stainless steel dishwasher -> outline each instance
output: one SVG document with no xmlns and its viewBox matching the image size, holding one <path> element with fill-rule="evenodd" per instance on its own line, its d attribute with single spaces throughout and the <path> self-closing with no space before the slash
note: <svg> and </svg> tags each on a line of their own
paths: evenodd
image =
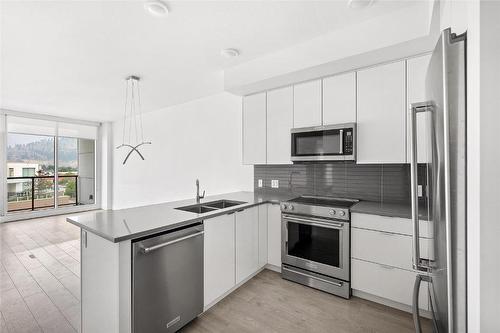
<svg viewBox="0 0 500 333">
<path fill-rule="evenodd" d="M 133 242 L 132 285 L 132 303 L 133 333 L 140 333 L 175 332 L 203 312 L 203 256 L 204 228 L 202 223 L 182 229 L 177 229 L 170 232 Z"/>
</svg>

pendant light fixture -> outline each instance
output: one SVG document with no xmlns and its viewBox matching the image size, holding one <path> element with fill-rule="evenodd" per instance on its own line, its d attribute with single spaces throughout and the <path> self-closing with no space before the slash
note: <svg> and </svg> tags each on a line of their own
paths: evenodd
<svg viewBox="0 0 500 333">
<path fill-rule="evenodd" d="M 126 78 L 125 105 L 124 112 L 123 127 L 122 144 L 116 147 L 116 149 L 125 148 L 130 149 L 123 162 L 123 166 L 125 164 L 133 152 L 136 152 L 142 160 L 146 160 L 139 150 L 140 146 L 151 144 L 149 141 L 144 141 L 143 125 L 141 108 L 140 91 L 139 85 L 140 77 L 132 75 Z M 131 135 L 133 131 L 135 135 Z M 132 141 L 133 137 L 136 140 Z"/>
</svg>

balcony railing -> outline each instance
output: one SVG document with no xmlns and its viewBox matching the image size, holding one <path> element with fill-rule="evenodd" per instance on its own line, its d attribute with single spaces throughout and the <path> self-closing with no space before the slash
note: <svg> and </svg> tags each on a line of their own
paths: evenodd
<svg viewBox="0 0 500 333">
<path fill-rule="evenodd" d="M 59 185 L 55 183 L 55 176 L 39 176 L 7 177 L 8 195 L 8 212 L 23 211 L 29 210 L 33 211 L 37 209 L 56 208 L 55 198 L 57 197 L 57 206 L 78 205 L 78 175 L 57 175 Z M 68 185 L 74 182 L 74 192 L 68 190 Z M 15 187 L 13 192 L 11 187 Z M 58 194 L 56 197 L 56 187 Z M 65 180 L 69 178 L 74 180 Z M 64 191 L 60 191 L 61 187 Z"/>
</svg>

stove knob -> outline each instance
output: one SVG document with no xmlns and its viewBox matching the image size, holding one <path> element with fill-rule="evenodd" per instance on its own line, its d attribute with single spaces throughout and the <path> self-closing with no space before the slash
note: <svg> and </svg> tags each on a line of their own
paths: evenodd
<svg viewBox="0 0 500 333">
<path fill-rule="evenodd" d="M 336 212 L 334 209 L 331 209 L 329 212 L 330 215 L 333 216 L 337 213 Z"/>
<path fill-rule="evenodd" d="M 345 212 L 344 211 L 340 211 L 339 214 L 339 215 L 343 217 L 344 215 L 345 217 Z"/>
<path fill-rule="evenodd" d="M 293 205 L 289 205 L 288 208 L 289 210 L 293 210 L 294 208 L 294 206 Z"/>
<path fill-rule="evenodd" d="M 286 210 L 287 208 L 286 204 L 283 204 L 282 207 L 283 210 Z"/>
</svg>

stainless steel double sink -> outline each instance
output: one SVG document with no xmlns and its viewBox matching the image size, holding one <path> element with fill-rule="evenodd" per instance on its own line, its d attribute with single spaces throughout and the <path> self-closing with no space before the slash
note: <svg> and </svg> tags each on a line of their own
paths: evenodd
<svg viewBox="0 0 500 333">
<path fill-rule="evenodd" d="M 231 207 L 247 203 L 248 202 L 236 201 L 223 199 L 219 200 L 203 203 L 180 207 L 174 209 L 200 214 Z"/>
</svg>

